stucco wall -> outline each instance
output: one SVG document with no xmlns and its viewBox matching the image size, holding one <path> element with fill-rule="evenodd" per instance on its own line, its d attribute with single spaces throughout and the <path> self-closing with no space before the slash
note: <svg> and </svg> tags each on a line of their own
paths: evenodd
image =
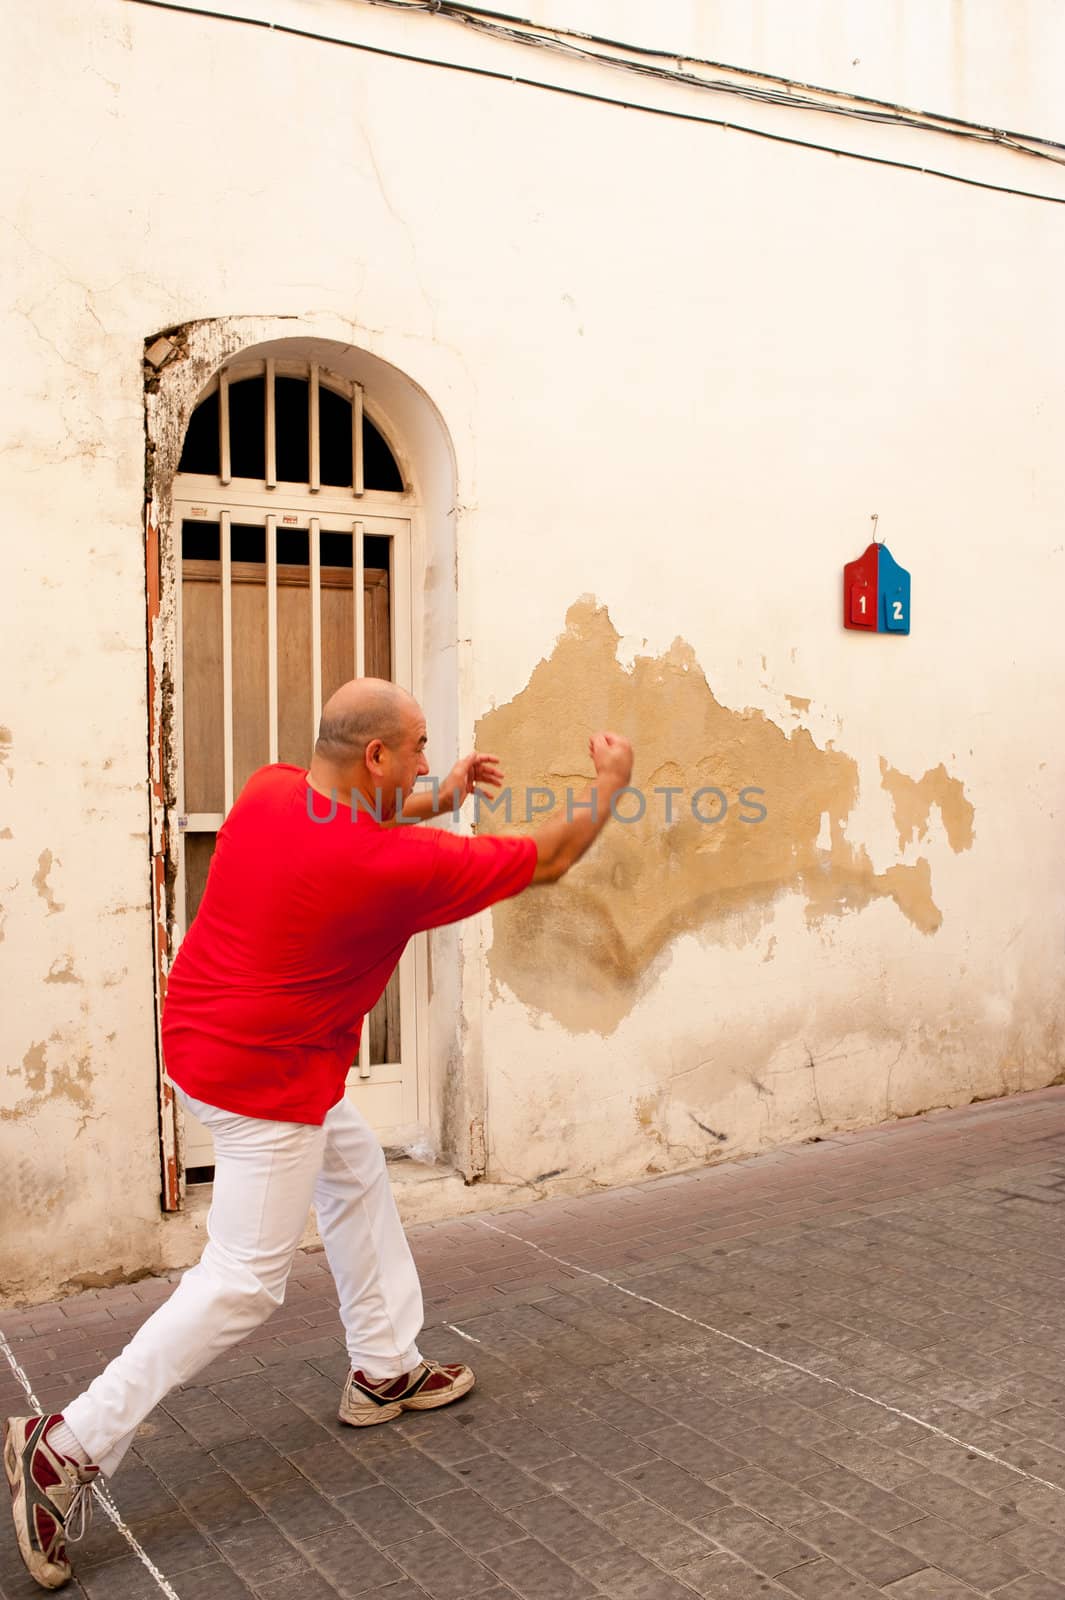
<svg viewBox="0 0 1065 1600">
<path fill-rule="evenodd" d="M 445 740 L 497 744 L 517 787 L 581 778 L 587 732 L 606 719 L 634 733 L 638 783 L 764 787 L 765 822 L 618 828 L 568 883 L 483 919 L 463 934 L 464 966 L 439 977 L 434 1050 L 460 1039 L 468 1087 L 487 1101 L 488 1178 L 515 1184 L 604 1182 L 928 1106 L 1049 1082 L 1062 1070 L 1061 630 L 1064 208 L 766 140 L 113 0 L 55 0 L 47 31 L 31 7 L 7 18 L 15 69 L 5 111 L 25 167 L 2 207 L 6 272 L 1 479 L 6 510 L 0 857 L 5 1008 L 0 1029 L 0 1183 L 6 1292 L 29 1295 L 188 1257 L 192 1225 L 160 1218 L 148 848 L 142 349 L 146 335 L 195 319 L 290 318 L 293 333 L 349 343 L 403 371 L 437 409 L 454 451 L 457 703 Z M 535 15 L 1053 137 L 1063 132 L 1047 66 L 1062 45 L 1059 7 L 1019 4 L 1005 55 L 978 5 L 597 5 L 555 0 Z M 509 71 L 1063 197 L 1065 173 L 1050 163 L 957 139 L 715 97 L 484 40 L 437 18 L 306 0 L 260 0 L 245 12 Z M 871 518 L 915 580 L 910 638 L 865 637 L 840 630 L 840 570 L 869 540 Z"/>
</svg>

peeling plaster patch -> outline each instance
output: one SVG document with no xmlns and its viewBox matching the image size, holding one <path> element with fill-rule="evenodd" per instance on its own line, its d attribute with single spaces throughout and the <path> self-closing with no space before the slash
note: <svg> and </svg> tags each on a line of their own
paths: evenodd
<svg viewBox="0 0 1065 1600">
<path fill-rule="evenodd" d="M 0 767 L 7 767 L 7 776 L 9 784 L 13 782 L 14 773 L 9 764 L 10 749 L 13 742 L 13 737 L 10 729 L 5 726 L 0 726 Z"/>
<path fill-rule="evenodd" d="M 794 711 L 798 713 L 808 713 L 812 699 L 789 694 L 785 694 L 785 698 L 789 703 Z"/>
<path fill-rule="evenodd" d="M 617 660 L 619 637 L 605 608 L 586 595 L 569 609 L 566 630 L 516 698 L 486 714 L 477 725 L 477 745 L 502 752 L 519 815 L 526 788 L 547 787 L 557 795 L 556 814 L 564 814 L 565 788 L 581 789 L 592 777 L 586 741 L 598 727 L 613 727 L 631 736 L 638 756 L 633 781 L 648 799 L 642 821 L 611 826 L 586 860 L 564 881 L 495 907 L 489 971 L 534 1012 L 546 1012 L 572 1031 L 612 1032 L 654 978 L 654 965 L 678 935 L 693 931 L 722 942 L 747 944 L 758 937 L 776 899 L 787 892 L 805 895 L 809 926 L 888 898 L 923 933 L 934 933 L 943 918 L 932 900 L 930 868 L 925 860 L 877 874 L 865 849 L 846 840 L 846 823 L 858 797 L 858 764 L 845 753 L 818 746 L 803 727 L 786 733 L 759 710 L 731 710 L 718 703 L 689 645 L 678 639 L 662 657 L 640 656 L 629 673 Z M 711 784 L 724 792 L 730 803 L 722 822 L 702 824 L 691 815 L 691 794 Z M 767 819 L 757 824 L 742 821 L 738 795 L 747 785 L 764 790 Z M 684 789 L 667 823 L 664 798 L 651 792 L 668 784 Z M 500 831 L 503 812 L 481 816 L 481 831 Z M 627 816 L 636 804 L 631 795 L 619 809 Z"/>
<path fill-rule="evenodd" d="M 59 1285 L 60 1294 L 68 1294 L 135 1283 L 153 1275 L 153 1269 L 149 1267 L 140 1267 L 128 1270 L 122 1267 L 117 1267 L 105 1272 L 84 1272 L 68 1279 Z"/>
<path fill-rule="evenodd" d="M 84 1055 L 76 1059 L 73 1064 L 49 1068 L 47 1060 L 48 1043 L 61 1043 L 61 1036 L 54 1032 L 48 1041 L 37 1041 L 25 1052 L 20 1067 L 7 1069 L 7 1077 L 22 1077 L 29 1091 L 28 1095 L 9 1108 L 0 1107 L 0 1121 L 17 1121 L 32 1115 L 45 1103 L 65 1098 L 87 1114 L 92 1106 L 91 1094 L 92 1074 L 89 1057 Z"/>
<path fill-rule="evenodd" d="M 54 863 L 58 864 L 49 849 L 45 849 L 39 856 L 37 869 L 32 878 L 33 885 L 46 904 L 49 915 L 64 909 L 63 903 L 57 901 L 47 880 Z"/>
<path fill-rule="evenodd" d="M 943 764 L 926 772 L 921 779 L 913 779 L 893 768 L 881 757 L 882 786 L 891 794 L 900 847 L 904 848 L 914 839 L 923 840 L 927 835 L 931 806 L 938 805 L 949 844 L 956 853 L 971 848 L 974 836 L 974 808 L 965 795 L 961 781 L 950 776 Z"/>
<path fill-rule="evenodd" d="M 5 827 L 0 830 L 0 840 L 11 840 L 14 836 L 10 827 Z"/>
<path fill-rule="evenodd" d="M 74 971 L 73 958 L 68 955 L 61 961 L 57 958 L 53 963 L 44 981 L 50 983 L 81 983 L 81 979 Z"/>
</svg>

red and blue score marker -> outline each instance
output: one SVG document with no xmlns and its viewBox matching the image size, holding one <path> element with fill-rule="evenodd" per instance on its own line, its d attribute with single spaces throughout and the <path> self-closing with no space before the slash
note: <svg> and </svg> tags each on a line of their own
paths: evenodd
<svg viewBox="0 0 1065 1600">
<path fill-rule="evenodd" d="M 911 582 L 910 573 L 896 562 L 883 543 L 873 542 L 859 559 L 844 565 L 844 626 L 850 629 L 905 634 L 910 632 L 910 604 Z"/>
</svg>

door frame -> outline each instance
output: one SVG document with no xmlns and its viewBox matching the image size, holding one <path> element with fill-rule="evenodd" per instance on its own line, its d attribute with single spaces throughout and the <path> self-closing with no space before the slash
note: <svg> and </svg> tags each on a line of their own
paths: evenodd
<svg viewBox="0 0 1065 1600">
<path fill-rule="evenodd" d="M 352 342 L 353 324 L 327 313 L 314 313 L 300 319 L 246 316 L 192 320 L 145 336 L 142 367 L 145 416 L 145 585 L 147 649 L 146 704 L 156 1059 L 162 1209 L 177 1212 L 184 1200 L 178 1107 L 163 1065 L 161 1021 L 174 945 L 179 840 L 174 693 L 179 644 L 174 614 L 180 577 L 173 500 L 188 422 L 195 408 L 218 382 L 221 369 L 268 359 L 297 362 L 297 373 L 311 360 L 365 391 L 366 411 L 399 463 L 404 490 L 335 497 L 329 489 L 305 497 L 306 510 L 407 517 L 410 521 L 411 692 L 426 706 L 445 751 L 471 737 L 463 689 L 472 645 L 464 635 L 457 577 L 457 531 L 464 509 L 452 432 L 431 390 L 407 373 L 407 346 L 366 333 L 365 342 Z M 460 1037 L 460 1015 L 430 999 L 432 971 L 445 949 L 462 967 L 461 943 L 450 929 L 433 938 L 415 940 L 418 1004 L 416 1028 L 420 1120 L 447 1137 L 449 1152 L 464 1173 L 483 1170 L 467 1149 L 464 1111 L 452 1128 L 447 1115 L 444 1062 L 451 1062 Z M 214 500 L 222 487 L 217 478 L 183 475 L 179 486 Z M 456 357 L 450 383 L 436 383 L 454 406 L 469 373 Z M 273 509 L 279 492 L 243 482 L 241 498 Z M 430 570 L 449 574 L 454 581 L 435 586 L 430 605 L 425 586 Z M 467 1075 L 476 1044 L 462 1046 L 463 1082 Z M 480 1113 L 481 1079 L 474 1067 L 474 1103 Z M 286 485 L 280 494 L 288 499 L 296 486 Z"/>
</svg>

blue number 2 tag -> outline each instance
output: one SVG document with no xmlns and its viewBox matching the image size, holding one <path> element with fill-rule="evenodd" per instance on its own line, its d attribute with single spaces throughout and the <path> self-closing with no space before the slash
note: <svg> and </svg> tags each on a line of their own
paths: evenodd
<svg viewBox="0 0 1065 1600">
<path fill-rule="evenodd" d="M 879 563 L 878 582 L 880 614 L 878 620 L 879 630 L 907 634 L 910 630 L 910 594 L 911 582 L 909 572 L 896 563 L 885 546 L 881 545 L 879 549 Z"/>
</svg>

